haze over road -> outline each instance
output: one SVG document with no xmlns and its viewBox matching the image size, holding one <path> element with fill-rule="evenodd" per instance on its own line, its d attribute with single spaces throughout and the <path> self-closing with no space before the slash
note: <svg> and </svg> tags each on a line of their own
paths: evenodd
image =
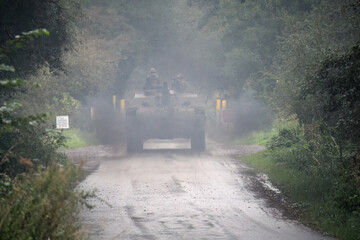
<svg viewBox="0 0 360 240">
<path fill-rule="evenodd" d="M 195 153 L 188 150 L 146 150 L 142 153 L 115 157 L 111 156 L 101 158 L 99 168 L 82 182 L 78 188 L 88 190 L 97 188 L 99 197 L 109 203 L 112 207 L 98 200 L 92 200 L 95 208 L 91 210 L 84 210 L 81 215 L 85 227 L 85 231 L 90 234 L 90 239 L 243 239 L 247 240 L 256 239 L 276 240 L 280 239 L 289 240 L 328 239 L 293 221 L 284 219 L 278 211 L 267 206 L 265 199 L 260 199 L 250 190 L 249 169 L 231 156 L 242 155 L 261 150 L 260 146 L 243 146 L 231 149 L 212 142 L 208 144 L 207 153 Z M 150 141 L 144 147 L 153 148 L 171 147 L 180 148 L 187 144 L 180 141 L 176 142 Z"/>
</svg>

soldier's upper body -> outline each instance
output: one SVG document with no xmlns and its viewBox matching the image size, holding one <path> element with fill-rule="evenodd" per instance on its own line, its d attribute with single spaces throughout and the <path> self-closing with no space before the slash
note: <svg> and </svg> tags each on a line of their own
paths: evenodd
<svg viewBox="0 0 360 240">
<path fill-rule="evenodd" d="M 155 68 L 151 68 L 147 76 L 146 75 L 145 86 L 143 87 L 144 93 L 146 96 L 158 94 L 162 87 L 160 83 L 160 80 Z"/>
<path fill-rule="evenodd" d="M 185 81 L 184 77 L 181 73 L 179 74 L 174 78 L 173 79 L 172 88 L 177 92 L 181 93 L 185 91 L 189 86 L 189 84 Z"/>
<path fill-rule="evenodd" d="M 160 85 L 160 80 L 155 68 L 151 68 L 147 76 L 146 77 L 146 81 L 145 86 L 147 87 L 151 87 L 156 85 Z"/>
</svg>

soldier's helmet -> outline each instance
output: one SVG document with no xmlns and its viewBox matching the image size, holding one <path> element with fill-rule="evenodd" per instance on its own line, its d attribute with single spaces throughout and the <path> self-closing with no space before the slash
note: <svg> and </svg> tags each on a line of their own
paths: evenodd
<svg viewBox="0 0 360 240">
<path fill-rule="evenodd" d="M 175 77 L 178 79 L 183 79 L 185 77 L 180 73 Z"/>
</svg>

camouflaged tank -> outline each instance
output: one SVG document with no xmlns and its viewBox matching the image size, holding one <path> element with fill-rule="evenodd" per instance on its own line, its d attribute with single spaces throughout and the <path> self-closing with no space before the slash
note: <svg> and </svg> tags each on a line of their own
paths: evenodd
<svg viewBox="0 0 360 240">
<path fill-rule="evenodd" d="M 173 90 L 169 90 L 165 84 L 162 86 L 157 86 L 151 89 L 145 89 L 140 93 L 136 93 L 126 101 L 129 107 L 126 110 L 127 148 L 127 152 L 139 152 L 143 150 L 143 142 L 149 139 L 163 139 L 186 138 L 191 140 L 191 150 L 201 151 L 205 150 L 205 122 L 206 118 L 204 108 L 204 101 L 197 94 L 184 92 L 178 93 Z"/>
</svg>

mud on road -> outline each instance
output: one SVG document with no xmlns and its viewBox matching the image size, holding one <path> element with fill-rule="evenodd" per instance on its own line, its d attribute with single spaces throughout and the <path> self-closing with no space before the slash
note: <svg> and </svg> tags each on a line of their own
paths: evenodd
<svg viewBox="0 0 360 240">
<path fill-rule="evenodd" d="M 229 147 L 208 141 L 206 153 L 197 153 L 183 148 L 187 148 L 187 143 L 182 141 L 174 142 L 155 141 L 147 143 L 147 150 L 138 154 L 127 155 L 123 148 L 102 146 L 85 149 L 71 150 L 67 154 L 80 160 L 85 157 L 89 160 L 85 165 L 89 172 L 93 171 L 78 187 L 83 190 L 90 190 L 97 189 L 97 194 L 100 199 L 92 199 L 90 203 L 96 207 L 91 210 L 84 209 L 81 214 L 84 231 L 89 235 L 90 239 L 268 239 L 300 240 L 313 239 L 329 239 L 284 216 L 282 212 L 271 203 L 264 194 L 259 193 L 260 187 L 267 192 L 271 191 L 276 195 L 278 190 L 267 181 L 266 176 L 258 176 L 249 168 L 239 161 L 238 157 L 262 150 L 262 146 L 243 146 Z M 165 148 L 174 148 L 169 150 Z"/>
</svg>

